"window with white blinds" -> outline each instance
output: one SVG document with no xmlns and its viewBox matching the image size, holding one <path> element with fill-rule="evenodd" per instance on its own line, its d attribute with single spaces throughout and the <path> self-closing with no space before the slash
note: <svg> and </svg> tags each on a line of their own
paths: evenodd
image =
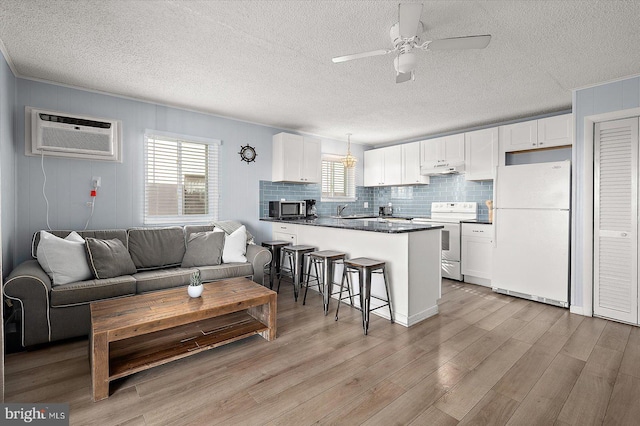
<svg viewBox="0 0 640 426">
<path fill-rule="evenodd" d="M 218 154 L 220 141 L 193 137 L 183 137 L 157 132 L 147 132 L 145 136 L 144 152 L 145 167 L 144 224 L 167 224 L 201 222 L 205 222 L 218 219 Z"/>
<path fill-rule="evenodd" d="M 345 168 L 340 161 L 342 157 L 335 155 L 328 155 L 324 154 L 322 158 L 322 201 L 355 201 L 355 174 L 356 168 Z"/>
</svg>

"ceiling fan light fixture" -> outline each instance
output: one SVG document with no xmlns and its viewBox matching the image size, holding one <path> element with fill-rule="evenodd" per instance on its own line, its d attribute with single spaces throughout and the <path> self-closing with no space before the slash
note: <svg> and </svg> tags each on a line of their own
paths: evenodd
<svg viewBox="0 0 640 426">
<path fill-rule="evenodd" d="M 343 165 L 346 169 L 353 168 L 354 168 L 358 160 L 356 157 L 351 154 L 350 149 L 350 140 L 351 132 L 346 135 L 348 136 L 347 147 L 347 154 L 340 160 Z"/>
<path fill-rule="evenodd" d="M 408 73 L 414 70 L 417 64 L 417 56 L 412 52 L 402 54 L 398 55 L 394 60 L 394 66 L 397 72 L 404 73 Z"/>
</svg>

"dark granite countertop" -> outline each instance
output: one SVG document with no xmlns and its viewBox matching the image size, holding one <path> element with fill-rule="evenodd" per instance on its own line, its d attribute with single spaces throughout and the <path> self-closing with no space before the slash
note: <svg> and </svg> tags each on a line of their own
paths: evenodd
<svg viewBox="0 0 640 426">
<path fill-rule="evenodd" d="M 465 220 L 461 222 L 463 223 L 482 224 L 488 225 L 492 225 L 492 222 L 489 222 L 488 219 L 476 219 L 472 220 Z"/>
<path fill-rule="evenodd" d="M 402 233 L 442 229 L 444 226 L 439 226 L 424 224 L 413 224 L 409 222 L 395 221 L 377 221 L 378 217 L 366 218 L 342 218 L 321 217 L 314 219 L 280 220 L 272 218 L 261 218 L 260 220 L 269 222 L 284 223 L 335 228 L 365 231 L 388 233 Z"/>
</svg>

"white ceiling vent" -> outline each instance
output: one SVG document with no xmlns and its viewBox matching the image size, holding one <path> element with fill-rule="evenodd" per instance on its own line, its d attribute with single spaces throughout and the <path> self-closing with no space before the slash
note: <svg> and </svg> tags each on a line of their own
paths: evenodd
<svg viewBox="0 0 640 426">
<path fill-rule="evenodd" d="M 113 120 L 49 111 L 26 107 L 25 118 L 25 156 L 53 156 L 82 159 L 122 162 L 122 152 L 121 121 Z"/>
</svg>

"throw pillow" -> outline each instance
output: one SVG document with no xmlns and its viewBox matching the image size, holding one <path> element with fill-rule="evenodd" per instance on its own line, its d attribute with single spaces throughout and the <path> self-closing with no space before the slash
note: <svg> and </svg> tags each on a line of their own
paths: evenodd
<svg viewBox="0 0 640 426">
<path fill-rule="evenodd" d="M 86 257 L 94 277 L 97 279 L 104 279 L 118 277 L 124 275 L 136 274 L 137 270 L 128 251 L 122 242 L 118 239 L 103 240 L 89 237 L 86 240 Z"/>
<path fill-rule="evenodd" d="M 232 233 L 242 226 L 242 223 L 236 221 L 230 220 L 225 220 L 223 221 L 213 221 L 209 224 L 215 226 L 215 229 L 220 229 L 224 231 L 228 235 Z M 247 244 L 254 244 L 254 238 L 252 234 L 248 231 L 246 231 L 246 235 Z"/>
<path fill-rule="evenodd" d="M 243 263 L 248 261 L 245 256 L 246 252 L 246 244 L 247 239 L 245 226 L 243 225 L 230 234 L 226 236 L 222 255 L 223 263 L 241 262 Z"/>
<path fill-rule="evenodd" d="M 222 261 L 222 255 L 225 238 L 225 232 L 220 232 L 208 231 L 206 232 L 199 232 L 191 234 L 187 243 L 187 248 L 181 266 L 184 268 L 202 266 L 208 266 L 219 265 Z"/>
<path fill-rule="evenodd" d="M 50 276 L 53 286 L 92 279 L 92 275 L 86 260 L 85 251 L 85 242 L 83 238 L 75 232 L 71 232 L 67 237 L 63 239 L 45 231 L 40 231 L 40 240 L 37 248 L 36 257 L 43 270 Z"/>
</svg>

